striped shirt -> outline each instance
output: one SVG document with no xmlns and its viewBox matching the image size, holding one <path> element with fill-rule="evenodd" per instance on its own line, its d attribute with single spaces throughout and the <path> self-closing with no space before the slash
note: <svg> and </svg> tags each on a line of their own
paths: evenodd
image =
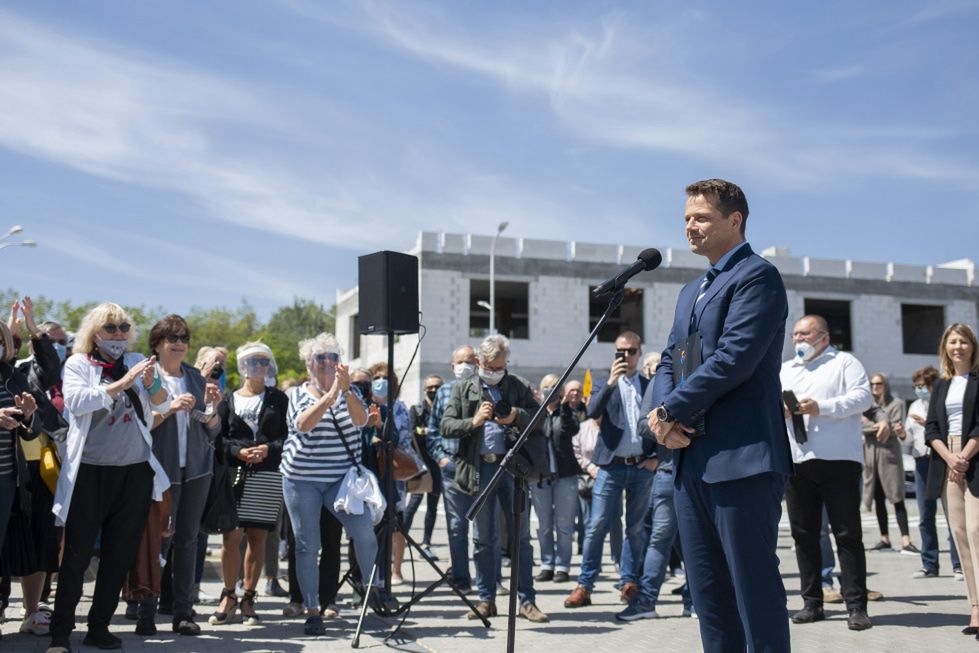
<svg viewBox="0 0 979 653">
<path fill-rule="evenodd" d="M 287 415 L 288 436 L 284 445 L 280 469 L 283 477 L 293 480 L 317 481 L 331 483 L 340 480 L 351 466 L 351 460 L 340 438 L 329 410 L 325 412 L 322 419 L 308 432 L 301 432 L 297 425 L 300 415 L 319 400 L 308 391 L 308 384 L 304 384 L 291 390 L 289 394 L 289 407 Z M 348 412 L 345 398 L 342 393 L 332 408 L 347 445 L 356 460 L 361 460 L 361 430 L 354 425 Z"/>
<path fill-rule="evenodd" d="M 13 448 L 14 438 L 12 434 L 9 430 L 0 428 L 0 476 L 13 475 L 15 469 L 14 452 Z M 12 396 L 5 386 L 7 385 L 0 380 L 0 407 L 11 407 L 15 405 Z"/>
</svg>

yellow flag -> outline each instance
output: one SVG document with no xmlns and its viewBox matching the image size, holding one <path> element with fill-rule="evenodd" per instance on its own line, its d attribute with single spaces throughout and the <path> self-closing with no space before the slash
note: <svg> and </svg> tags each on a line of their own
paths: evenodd
<svg viewBox="0 0 979 653">
<path fill-rule="evenodd" d="M 582 392 L 584 398 L 589 398 L 591 394 L 592 388 L 592 378 L 590 368 L 586 370 L 584 377 Z"/>
</svg>

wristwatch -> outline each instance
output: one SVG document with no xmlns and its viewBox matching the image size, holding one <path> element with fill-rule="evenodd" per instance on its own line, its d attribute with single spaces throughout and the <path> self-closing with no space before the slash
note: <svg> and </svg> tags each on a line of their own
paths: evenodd
<svg viewBox="0 0 979 653">
<path fill-rule="evenodd" d="M 675 421 L 674 417 L 668 410 L 665 406 L 665 404 L 662 404 L 656 408 L 654 412 L 659 422 L 668 423 Z"/>
</svg>

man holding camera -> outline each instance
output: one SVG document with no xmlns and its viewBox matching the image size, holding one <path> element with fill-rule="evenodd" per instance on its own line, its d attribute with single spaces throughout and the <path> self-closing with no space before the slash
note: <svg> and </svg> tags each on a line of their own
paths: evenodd
<svg viewBox="0 0 979 653">
<path fill-rule="evenodd" d="M 509 341 L 503 335 L 490 335 L 478 347 L 479 366 L 478 375 L 456 383 L 440 424 L 441 437 L 459 439 L 455 479 L 456 486 L 473 495 L 483 492 L 496 472 L 513 440 L 528 423 L 538 407 L 530 385 L 524 379 L 508 373 Z M 480 601 L 476 608 L 482 616 L 496 616 L 495 594 L 500 544 L 498 501 L 491 500 L 486 502 L 474 521 L 474 559 L 476 570 L 476 582 Z M 533 553 L 530 540 L 529 510 L 521 514 L 518 592 L 520 600 L 519 616 L 537 623 L 548 622 L 548 617 L 536 606 L 533 582 Z M 513 485 L 513 478 L 508 474 L 502 477 L 501 484 Z"/>
<path fill-rule="evenodd" d="M 626 494 L 625 525 L 626 535 L 621 560 L 621 595 L 624 602 L 633 599 L 638 591 L 637 581 L 646 547 L 644 521 L 650 502 L 650 493 L 656 466 L 656 442 L 642 436 L 638 430 L 641 401 L 650 381 L 637 372 L 641 353 L 641 340 L 638 334 L 626 330 L 615 340 L 616 354 L 607 381 L 598 385 L 588 404 L 588 417 L 601 420 L 599 436 L 591 461 L 599 467 L 592 491 L 592 504 L 584 542 L 583 556 L 578 584 L 564 602 L 565 608 L 575 608 L 591 605 L 590 595 L 601 567 L 602 548 L 616 505 L 621 503 L 623 490 Z"/>
</svg>

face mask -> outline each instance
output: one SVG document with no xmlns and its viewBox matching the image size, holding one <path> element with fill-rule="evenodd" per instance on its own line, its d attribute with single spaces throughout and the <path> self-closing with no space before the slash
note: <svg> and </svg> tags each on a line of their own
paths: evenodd
<svg viewBox="0 0 979 653">
<path fill-rule="evenodd" d="M 923 401 L 928 401 L 930 397 L 930 390 L 926 387 L 915 387 L 914 390 L 915 393 L 918 398 Z"/>
<path fill-rule="evenodd" d="M 101 352 L 105 354 L 114 360 L 123 355 L 128 347 L 128 341 L 124 339 L 122 340 L 111 340 L 105 339 L 99 336 L 95 336 L 96 343 Z"/>
<path fill-rule="evenodd" d="M 493 371 L 482 368 L 479 368 L 479 376 L 482 381 L 487 384 L 493 386 L 497 385 L 504 377 L 506 373 L 506 370 Z"/>
<path fill-rule="evenodd" d="M 434 401 L 437 395 L 437 391 L 436 390 L 432 390 L 430 391 L 426 391 L 426 395 L 427 397 L 430 401 Z"/>
<path fill-rule="evenodd" d="M 453 370 L 455 376 L 457 380 L 464 380 L 470 378 L 475 373 L 476 367 L 474 364 L 465 362 L 454 365 Z"/>
<path fill-rule="evenodd" d="M 803 341 L 795 345 L 795 351 L 797 358 L 798 358 L 804 361 L 809 361 L 815 356 L 816 350 L 810 343 Z"/>
<path fill-rule="evenodd" d="M 260 359 L 250 358 L 239 362 L 238 367 L 239 374 L 245 378 L 262 378 L 267 380 L 271 369 L 269 364 L 262 364 L 257 361 Z"/>
<path fill-rule="evenodd" d="M 66 359 L 67 354 L 67 350 L 66 346 L 59 343 L 53 343 L 53 346 L 58 356 L 60 362 L 63 363 Z"/>
<path fill-rule="evenodd" d="M 387 400 L 388 392 L 388 383 L 387 379 L 378 379 L 373 381 L 372 386 L 372 393 L 375 398 L 381 401 Z"/>
</svg>

